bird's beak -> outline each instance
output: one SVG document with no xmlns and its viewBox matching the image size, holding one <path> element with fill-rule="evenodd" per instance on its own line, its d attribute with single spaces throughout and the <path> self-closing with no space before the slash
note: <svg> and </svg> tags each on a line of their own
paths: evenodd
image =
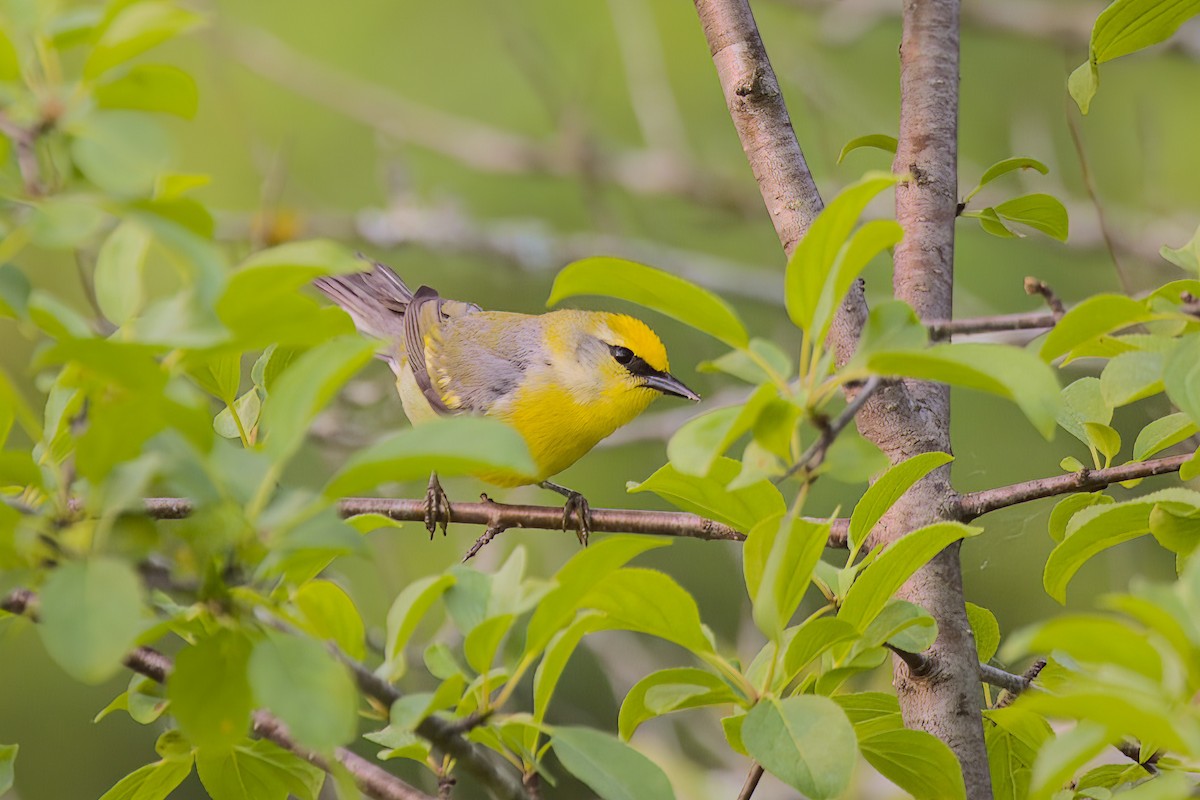
<svg viewBox="0 0 1200 800">
<path fill-rule="evenodd" d="M 672 375 L 666 372 L 659 372 L 645 377 L 643 381 L 644 386 L 658 391 L 664 394 L 676 396 L 698 402 L 702 398 Z"/>
</svg>

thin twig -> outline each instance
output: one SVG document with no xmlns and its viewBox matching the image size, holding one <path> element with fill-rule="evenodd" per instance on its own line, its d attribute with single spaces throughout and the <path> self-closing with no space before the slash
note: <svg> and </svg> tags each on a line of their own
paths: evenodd
<svg viewBox="0 0 1200 800">
<path fill-rule="evenodd" d="M 1181 466 L 1192 458 L 1191 453 L 1100 469 L 1085 469 L 1069 474 L 1034 480 L 962 495 L 957 500 L 958 519 L 970 521 L 989 512 L 1038 499 L 1071 493 L 1097 491 L 1116 483 L 1177 472 Z"/>
<path fill-rule="evenodd" d="M 1132 284 L 1121 263 L 1115 238 L 1106 219 L 1106 215 L 1092 176 L 1077 116 L 1072 102 L 1064 101 L 1067 105 L 1066 112 L 1068 126 L 1080 166 L 1081 176 L 1086 191 L 1095 211 L 1102 238 L 1113 262 L 1115 272 L 1125 294 L 1132 294 Z"/>
<path fill-rule="evenodd" d="M 1004 708 L 1012 704 L 1016 699 L 1038 676 L 1048 663 L 1046 659 L 1039 658 L 1034 661 L 1021 677 L 1023 681 L 1024 685 L 1020 687 L 1018 691 L 1013 691 L 1009 689 L 1005 689 L 995 704 L 995 709 Z"/>
<path fill-rule="evenodd" d="M 980 681 L 1002 689 L 1017 696 L 1029 688 L 1032 684 L 1032 678 L 1028 678 L 1022 675 L 1017 675 L 989 665 L 980 663 L 979 668 Z M 1040 666 L 1034 676 L 1041 670 Z"/>
<path fill-rule="evenodd" d="M 1027 294 L 1032 295 L 1036 294 L 1042 297 L 1053 313 L 1056 319 L 1060 319 L 1066 312 L 1065 307 L 1061 300 L 1053 290 L 1046 282 L 1031 276 L 1027 276 L 1024 281 L 1024 288 Z"/>
<path fill-rule="evenodd" d="M 489 751 L 463 738 L 463 720 L 448 720 L 435 716 L 428 716 L 414 728 L 415 733 L 451 756 L 503 800 L 529 800 L 520 779 L 499 764 Z M 327 641 L 326 649 L 350 670 L 361 692 L 389 708 L 403 696 L 398 690 L 363 664 L 345 653 L 335 642 Z M 265 623 L 290 634 L 300 633 L 287 622 L 260 610 L 255 616 Z M 485 715 L 477 715 L 467 721 L 468 730 L 487 720 Z"/>
<path fill-rule="evenodd" d="M 42 182 L 40 165 L 36 149 L 36 142 L 49 128 L 45 124 L 31 128 L 22 126 L 14 122 L 6 115 L 0 112 L 0 133 L 9 138 L 12 143 L 19 171 L 26 194 L 31 197 L 39 197 L 45 192 Z"/>
<path fill-rule="evenodd" d="M 760 781 L 764 773 L 764 769 L 759 763 L 755 762 L 751 766 L 744 783 L 738 795 L 737 800 L 750 800 Z"/>
<path fill-rule="evenodd" d="M 832 422 L 823 427 L 818 438 L 775 483 L 780 483 L 804 468 L 810 473 L 822 464 L 829 448 L 844 429 L 852 422 L 859 411 L 884 382 L 879 376 L 873 376 L 862 385 L 840 415 Z"/>
<path fill-rule="evenodd" d="M 336 748 L 335 757 L 353 777 L 357 786 L 366 795 L 377 800 L 433 800 L 432 796 L 420 791 L 374 764 L 343 748 Z M 253 732 L 292 752 L 326 772 L 330 772 L 330 765 L 319 755 L 297 743 L 290 735 L 282 721 L 266 711 L 260 710 L 253 715 Z M 128 669 L 160 683 L 165 683 L 173 667 L 172 660 L 167 656 L 149 647 L 141 646 L 130 652 L 122 662 Z M 0 601 L 0 609 L 38 621 L 35 610 L 36 595 L 27 589 L 15 589 Z"/>
</svg>

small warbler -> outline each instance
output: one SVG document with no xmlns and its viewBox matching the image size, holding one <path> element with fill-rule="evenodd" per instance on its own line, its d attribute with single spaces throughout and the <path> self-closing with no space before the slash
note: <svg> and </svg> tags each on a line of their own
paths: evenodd
<svg viewBox="0 0 1200 800">
<path fill-rule="evenodd" d="M 500 487 L 534 484 L 566 496 L 563 527 L 569 530 L 572 514 L 580 543 L 586 545 L 591 526 L 590 511 L 583 495 L 547 480 L 578 460 L 604 438 L 639 415 L 661 393 L 698 401 L 698 395 L 669 373 L 667 353 L 660 339 L 644 322 L 624 314 L 565 309 L 539 315 L 486 311 L 474 304 L 441 298 L 433 289 L 422 285 L 414 294 L 391 269 L 376 263 L 371 271 L 321 278 L 314 285 L 350 314 L 359 331 L 389 343 L 384 356 L 397 376 L 397 387 L 406 416 L 415 425 L 449 413 L 493 416 L 513 426 L 525 440 L 537 469 L 537 474 L 491 473 L 477 476 Z M 425 522 L 432 535 L 439 522 L 444 534 L 450 507 L 434 473 L 427 494 Z"/>
</svg>

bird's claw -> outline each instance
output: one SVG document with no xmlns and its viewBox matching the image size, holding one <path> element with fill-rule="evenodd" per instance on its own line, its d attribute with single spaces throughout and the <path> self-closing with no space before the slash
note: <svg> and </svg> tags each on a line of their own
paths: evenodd
<svg viewBox="0 0 1200 800">
<path fill-rule="evenodd" d="M 436 473 L 431 473 L 425 499 L 424 522 L 432 540 L 439 525 L 444 537 L 447 532 L 447 526 L 451 519 L 451 508 L 449 499 L 441 486 Z"/>
<path fill-rule="evenodd" d="M 592 516 L 589 503 L 581 493 L 572 491 L 567 496 L 563 511 L 563 531 L 570 530 L 574 527 L 578 539 L 581 545 L 586 547 L 592 530 Z M 572 516 L 574 516 L 574 523 L 572 527 Z"/>
</svg>

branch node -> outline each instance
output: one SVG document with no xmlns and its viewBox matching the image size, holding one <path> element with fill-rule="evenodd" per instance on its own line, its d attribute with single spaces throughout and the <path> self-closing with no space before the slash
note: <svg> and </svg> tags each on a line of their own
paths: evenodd
<svg viewBox="0 0 1200 800">
<path fill-rule="evenodd" d="M 934 660 L 921 653 L 914 653 L 900 649 L 889 644 L 885 643 L 885 647 L 893 652 L 906 665 L 909 676 L 914 679 L 919 680 L 929 679 L 935 672 Z"/>
</svg>

